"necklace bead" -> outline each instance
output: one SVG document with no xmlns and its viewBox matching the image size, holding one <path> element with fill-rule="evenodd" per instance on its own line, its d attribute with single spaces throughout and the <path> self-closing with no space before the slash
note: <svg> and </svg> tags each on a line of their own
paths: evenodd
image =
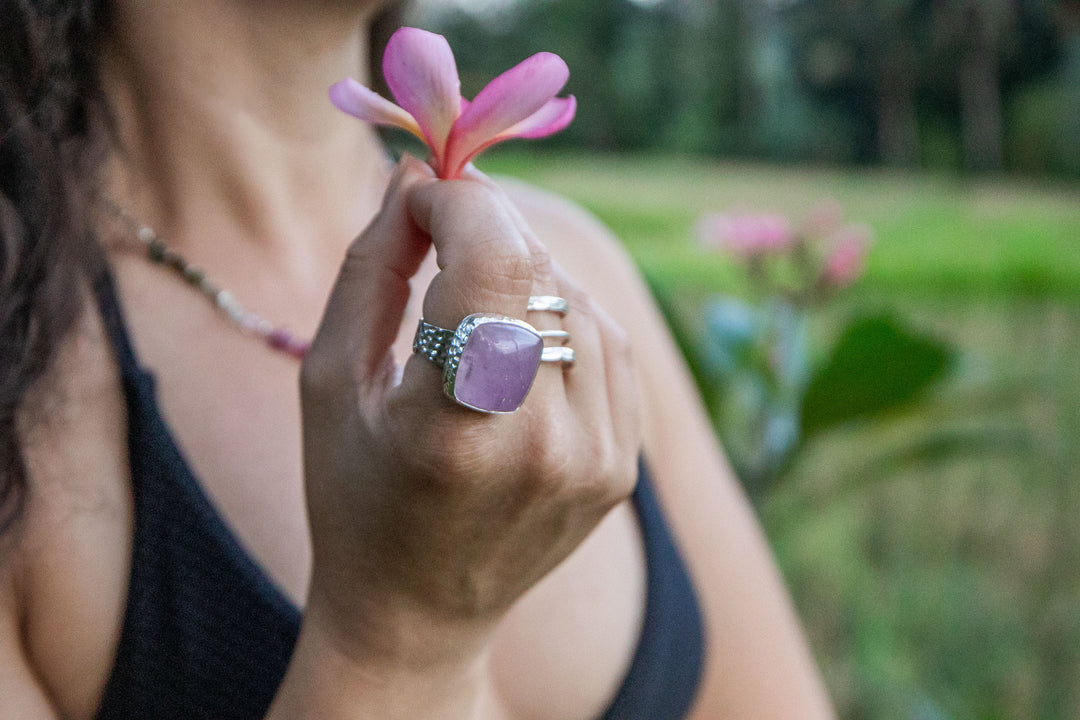
<svg viewBox="0 0 1080 720">
<path fill-rule="evenodd" d="M 209 280 L 203 269 L 190 263 L 181 255 L 170 248 L 151 227 L 140 224 L 113 202 L 105 199 L 104 204 L 113 216 L 132 229 L 136 237 L 144 246 L 147 258 L 153 263 L 168 268 L 201 294 L 240 331 L 260 338 L 269 348 L 299 360 L 303 358 L 310 346 L 310 341 L 295 335 L 285 328 L 277 327 L 257 314 L 244 308 L 229 290 L 221 288 Z"/>
</svg>

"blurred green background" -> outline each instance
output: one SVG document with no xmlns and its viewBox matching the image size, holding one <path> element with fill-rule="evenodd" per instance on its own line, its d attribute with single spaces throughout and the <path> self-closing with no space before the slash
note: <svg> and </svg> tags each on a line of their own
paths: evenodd
<svg viewBox="0 0 1080 720">
<path fill-rule="evenodd" d="M 872 418 L 847 422 L 809 438 L 768 486 L 750 487 L 842 717 L 855 719 L 1080 718 L 1080 236 L 1080 2 L 1029 0 L 433 0 L 413 3 L 400 20 L 446 34 L 458 58 L 466 96 L 530 53 L 548 49 L 567 59 L 580 114 L 568 131 L 540 144 L 511 144 L 479 159 L 484 171 L 514 175 L 575 199 L 617 231 L 653 286 L 714 410 L 721 406 L 724 388 L 703 371 L 704 303 L 714 294 L 746 291 L 740 267 L 695 242 L 693 228 L 702 213 L 733 208 L 805 217 L 821 199 L 836 199 L 849 219 L 870 225 L 876 237 L 863 278 L 812 318 L 812 347 L 823 353 L 854 315 L 882 311 L 900 317 L 908 327 L 947 344 L 954 355 L 949 373 L 914 401 Z"/>
</svg>

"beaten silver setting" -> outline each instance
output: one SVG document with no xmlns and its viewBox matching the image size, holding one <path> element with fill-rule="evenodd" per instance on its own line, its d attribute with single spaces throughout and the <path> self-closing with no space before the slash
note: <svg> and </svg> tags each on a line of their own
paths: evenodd
<svg viewBox="0 0 1080 720">
<path fill-rule="evenodd" d="M 476 407 L 461 401 L 455 394 L 457 375 L 465 345 L 473 332 L 483 324 L 494 322 L 516 326 L 540 338 L 542 342 L 547 339 L 557 340 L 564 343 L 570 341 L 570 333 L 564 330 L 540 331 L 523 320 L 490 313 L 475 313 L 465 317 L 454 331 L 434 325 L 420 318 L 415 334 L 412 347 L 414 352 L 443 370 L 443 389 L 447 397 L 464 406 L 477 411 L 492 414 L 503 414 L 503 412 Z M 574 350 L 564 345 L 544 347 L 541 353 L 540 362 L 572 364 L 575 357 Z"/>
</svg>

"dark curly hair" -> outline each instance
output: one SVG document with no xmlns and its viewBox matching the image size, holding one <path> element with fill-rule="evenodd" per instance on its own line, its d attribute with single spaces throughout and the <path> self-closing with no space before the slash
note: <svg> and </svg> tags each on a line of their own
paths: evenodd
<svg viewBox="0 0 1080 720">
<path fill-rule="evenodd" d="M 19 440 L 18 415 L 30 387 L 47 370 L 58 346 L 76 322 L 82 307 L 80 288 L 103 261 L 102 251 L 91 235 L 86 194 L 102 154 L 106 115 L 97 62 L 100 40 L 108 22 L 106 0 L 3 0 L 0 4 L 0 531 L 6 530 L 18 515 L 26 489 L 26 468 Z"/>
<path fill-rule="evenodd" d="M 81 315 L 86 289 L 105 267 L 104 252 L 93 234 L 91 189 L 109 148 L 112 127 L 99 72 L 99 54 L 110 27 L 111 0 L 0 0 L 0 536 L 17 520 L 27 489 L 27 473 L 18 426 L 30 388 L 47 371 L 60 345 Z M 389 0 L 373 21 L 369 46 L 371 58 L 378 58 L 390 33 L 401 23 L 406 2 Z"/>
</svg>

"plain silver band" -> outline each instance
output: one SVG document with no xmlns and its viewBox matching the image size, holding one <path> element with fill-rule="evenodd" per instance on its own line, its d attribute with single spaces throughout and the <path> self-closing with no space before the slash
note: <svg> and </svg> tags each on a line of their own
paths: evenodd
<svg viewBox="0 0 1080 720">
<path fill-rule="evenodd" d="M 556 296 L 544 295 L 546 296 L 530 296 L 526 310 L 531 311 L 540 312 L 544 311 L 553 312 L 564 315 L 568 312 L 569 308 L 568 302 L 564 298 Z"/>
<path fill-rule="evenodd" d="M 540 336 L 545 339 L 554 339 L 559 340 L 564 343 L 569 342 L 571 338 L 570 332 L 563 330 L 538 330 Z"/>
</svg>

